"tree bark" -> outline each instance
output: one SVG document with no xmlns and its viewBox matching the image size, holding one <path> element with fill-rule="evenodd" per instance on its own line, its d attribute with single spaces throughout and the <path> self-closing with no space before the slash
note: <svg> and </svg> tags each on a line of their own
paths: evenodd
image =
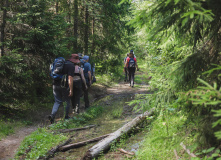
<svg viewBox="0 0 221 160">
<path fill-rule="evenodd" d="M 95 138 L 85 141 L 76 143 L 63 146 L 59 148 L 59 150 L 64 152 L 65 151 L 69 150 L 70 149 L 76 148 L 86 145 L 90 143 L 96 142 L 108 136 L 110 134 L 106 134 L 108 135 L 105 135 Z"/>
<path fill-rule="evenodd" d="M 74 3 L 74 44 L 73 48 L 74 46 L 74 52 L 75 50 L 77 54 L 78 50 L 78 11 L 79 13 L 78 8 L 78 0 L 75 0 Z"/>
<path fill-rule="evenodd" d="M 92 20 L 92 43 L 90 56 L 92 56 L 93 55 L 95 50 L 94 37 L 94 33 L 95 23 L 95 19 L 93 15 Z"/>
<path fill-rule="evenodd" d="M 85 5 L 86 5 L 85 8 L 85 24 L 84 39 L 84 47 L 85 51 L 84 54 L 87 55 L 88 55 L 88 42 L 89 32 L 88 34 L 89 28 L 89 14 L 87 0 L 84 1 L 86 2 Z"/>
<path fill-rule="evenodd" d="M 65 145 L 66 145 L 71 142 L 73 137 L 74 137 L 74 135 L 72 136 L 66 141 L 64 143 L 57 146 L 53 148 L 47 152 L 45 157 L 39 157 L 38 160 L 43 160 L 41 159 L 47 160 L 53 157 L 55 153 L 59 151 L 59 148 Z"/>
<path fill-rule="evenodd" d="M 5 4 L 4 5 L 2 18 L 1 33 L 1 52 L 0 57 L 3 56 L 4 56 L 5 52 L 4 53 L 4 48 L 5 44 L 4 46 L 5 40 L 5 28 L 6 24 L 7 12 L 8 4 L 8 0 L 5 0 Z"/>
<path fill-rule="evenodd" d="M 59 131 L 57 132 L 64 133 L 76 131 L 88 129 L 96 126 L 97 125 L 90 125 L 88 126 L 87 126 L 80 128 L 66 129 L 57 130 Z"/>
<path fill-rule="evenodd" d="M 58 0 L 56 0 L 56 13 L 57 15 L 59 10 L 58 5 L 59 4 Z"/>
<path fill-rule="evenodd" d="M 83 158 L 83 160 L 91 160 L 99 155 L 100 153 L 109 149 L 111 145 L 114 141 L 119 139 L 123 134 L 128 133 L 136 126 L 144 120 L 145 120 L 146 117 L 152 115 L 154 110 L 149 111 L 151 112 L 145 112 L 145 113 L 138 116 L 134 119 L 126 124 L 124 126 L 113 133 L 112 133 L 107 137 L 101 141 L 99 142 L 90 149 L 87 152 Z"/>
</svg>

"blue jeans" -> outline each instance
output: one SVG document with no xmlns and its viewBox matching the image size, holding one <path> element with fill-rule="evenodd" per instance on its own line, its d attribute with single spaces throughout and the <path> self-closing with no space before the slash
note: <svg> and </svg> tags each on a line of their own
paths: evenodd
<svg viewBox="0 0 221 160">
<path fill-rule="evenodd" d="M 69 94 L 70 89 L 68 88 L 63 88 L 60 86 L 53 85 L 53 93 L 55 101 L 53 107 L 52 112 L 51 114 L 53 118 L 55 117 L 59 107 L 60 107 L 60 104 L 61 106 L 63 102 L 66 102 L 65 113 L 65 117 L 68 117 L 69 111 L 71 104 L 71 97 L 68 96 Z"/>
</svg>

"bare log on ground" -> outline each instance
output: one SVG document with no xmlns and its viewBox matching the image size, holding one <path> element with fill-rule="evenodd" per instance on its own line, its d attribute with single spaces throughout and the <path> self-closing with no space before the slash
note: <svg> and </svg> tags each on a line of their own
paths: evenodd
<svg viewBox="0 0 221 160">
<path fill-rule="evenodd" d="M 153 108 L 150 112 L 145 112 L 145 113 L 138 116 L 113 133 L 112 133 L 107 137 L 99 142 L 87 151 L 88 152 L 84 155 L 83 160 L 90 160 L 98 156 L 100 153 L 109 149 L 111 144 L 116 140 L 118 140 L 123 134 L 128 133 L 136 126 L 144 120 L 145 120 L 146 117 L 152 115 L 154 110 Z"/>
<path fill-rule="evenodd" d="M 129 152 L 121 148 L 120 149 L 116 149 L 119 151 L 125 154 L 131 155 L 135 155 L 135 153 L 131 152 Z"/>
<path fill-rule="evenodd" d="M 89 140 L 76 143 L 63 146 L 58 149 L 61 151 L 66 151 L 70 149 L 76 148 L 86 145 L 90 143 L 96 142 L 108 136 L 110 134 L 107 134 L 105 135 L 91 139 Z"/>
<path fill-rule="evenodd" d="M 174 148 L 174 152 L 176 159 L 177 160 L 179 160 L 179 157 L 176 150 Z"/>
<path fill-rule="evenodd" d="M 39 157 L 38 160 L 43 160 L 41 159 L 47 160 L 52 157 L 53 157 L 55 153 L 59 151 L 59 148 L 66 145 L 71 142 L 73 137 L 74 137 L 74 135 L 72 136 L 66 141 L 64 143 L 57 146 L 53 148 L 47 152 L 45 157 Z"/>
<path fill-rule="evenodd" d="M 185 145 L 184 145 L 182 141 L 180 144 L 185 151 L 192 157 L 197 157 L 195 154 L 191 153 L 189 149 L 187 149 Z"/>
<path fill-rule="evenodd" d="M 90 125 L 88 126 L 87 126 L 80 128 L 66 129 L 57 130 L 59 131 L 57 132 L 64 133 L 76 131 L 88 129 L 95 127 L 97 125 Z"/>
</svg>

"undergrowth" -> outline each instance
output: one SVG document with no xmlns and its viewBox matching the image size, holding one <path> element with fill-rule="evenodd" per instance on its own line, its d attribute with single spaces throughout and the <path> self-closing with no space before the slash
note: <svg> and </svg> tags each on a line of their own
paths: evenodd
<svg viewBox="0 0 221 160">
<path fill-rule="evenodd" d="M 69 136 L 65 134 L 59 133 L 61 134 L 55 134 L 54 130 L 55 131 L 58 129 L 65 129 L 79 127 L 86 124 L 89 121 L 96 118 L 97 117 L 103 112 L 103 108 L 100 106 L 93 106 L 95 107 L 90 107 L 87 111 L 79 115 L 72 118 L 73 119 L 62 121 L 64 120 L 62 120 L 57 123 L 52 125 L 49 129 L 45 128 L 38 128 L 38 130 L 34 132 L 25 138 L 19 148 L 17 153 L 16 154 L 15 159 L 37 159 L 40 157 L 44 157 L 47 152 L 53 147 L 58 145 L 59 144 L 63 141 L 69 138 Z"/>
<path fill-rule="evenodd" d="M 145 139 L 140 150 L 139 149 L 138 154 L 136 158 L 141 160 L 148 159 L 165 159 L 163 160 L 170 159 L 175 159 L 174 154 L 174 149 L 178 150 L 177 151 L 179 156 L 183 159 L 187 159 L 189 158 L 188 154 L 184 154 L 181 150 L 180 142 L 181 143 L 182 142 L 186 145 L 188 146 L 194 143 L 196 140 L 195 132 L 190 128 L 186 128 L 185 124 L 186 118 L 181 112 L 169 112 L 166 116 L 161 112 L 160 114 L 155 121 L 151 124 L 151 128 L 149 132 L 146 134 Z"/>
<path fill-rule="evenodd" d="M 68 139 L 68 137 L 62 134 L 53 134 L 53 132 L 49 132 L 47 129 L 43 128 L 38 128 L 38 130 L 37 130 L 30 135 L 26 137 L 25 138 L 21 144 L 16 154 L 15 159 L 37 159 L 41 156 L 44 156 L 48 151 L 48 150 L 57 145 L 61 142 L 67 139 Z"/>
</svg>

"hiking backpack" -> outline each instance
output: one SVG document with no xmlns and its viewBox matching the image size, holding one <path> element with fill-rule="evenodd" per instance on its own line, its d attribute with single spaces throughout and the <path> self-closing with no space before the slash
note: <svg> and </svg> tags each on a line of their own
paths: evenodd
<svg viewBox="0 0 221 160">
<path fill-rule="evenodd" d="M 130 58 L 128 65 L 128 68 L 135 68 L 135 62 L 134 58 Z"/>
<path fill-rule="evenodd" d="M 63 67 L 65 63 L 65 59 L 63 57 L 59 57 L 54 60 L 54 61 L 50 66 L 50 77 L 51 75 L 52 79 L 58 80 L 56 79 L 62 79 L 63 75 L 62 71 L 63 69 Z"/>
<path fill-rule="evenodd" d="M 80 59 L 80 66 L 83 70 L 84 72 L 84 63 L 83 59 Z"/>
</svg>

